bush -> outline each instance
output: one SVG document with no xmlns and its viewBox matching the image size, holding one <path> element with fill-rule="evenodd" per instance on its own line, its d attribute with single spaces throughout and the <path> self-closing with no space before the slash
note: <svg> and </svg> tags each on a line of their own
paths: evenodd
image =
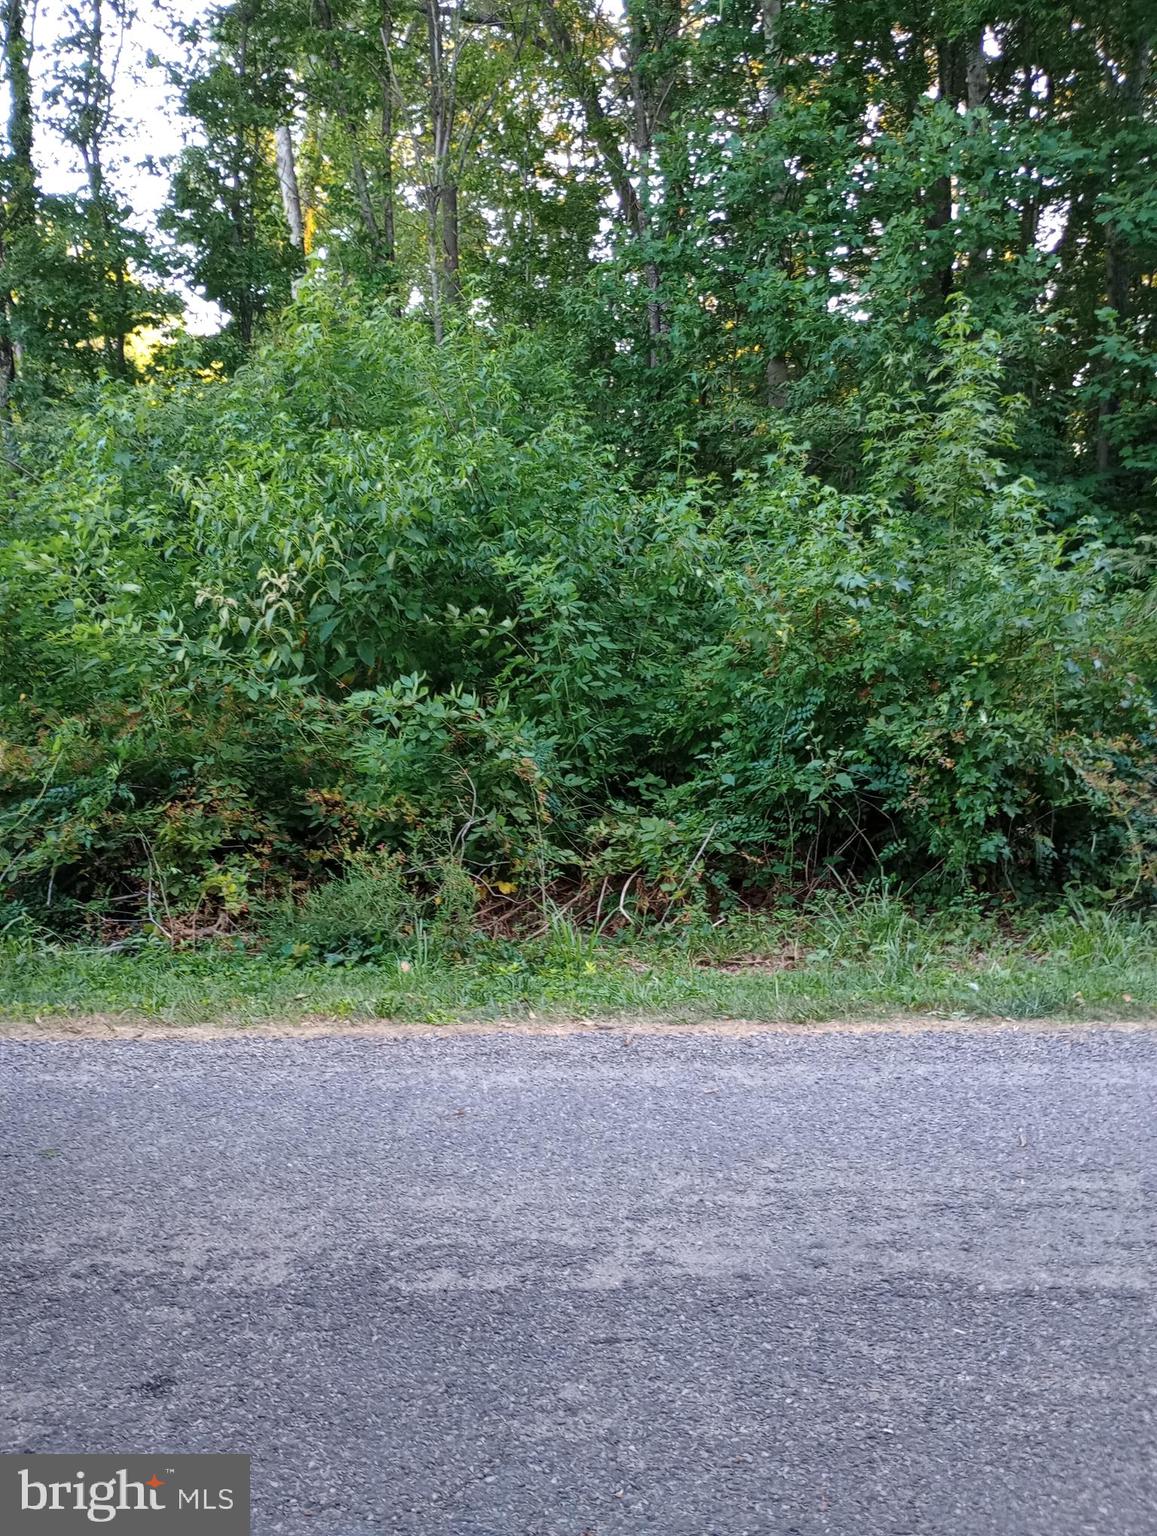
<svg viewBox="0 0 1157 1536">
<path fill-rule="evenodd" d="M 305 890 L 298 901 L 289 895 L 257 912 L 258 928 L 272 951 L 293 958 L 358 959 L 379 958 L 407 947 L 419 921 L 417 906 L 405 885 L 397 858 L 365 852 L 354 854 L 341 876 Z"/>
<path fill-rule="evenodd" d="M 1122 754 L 1132 773 L 1148 773 L 1154 736 L 1152 630 L 1135 604 L 1115 596 L 1112 560 L 1090 525 L 1057 535 L 1034 485 L 1007 477 L 996 454 L 1018 402 L 996 403 L 999 361 L 988 339 L 973 340 L 959 316 L 942 326 L 946 354 L 937 397 L 923 412 L 915 400 L 892 401 L 876 416 L 878 470 L 873 494 L 848 498 L 790 471 L 771 485 L 751 481 L 730 512 L 737 566 L 730 578 L 738 617 L 702 686 L 730 693 L 725 726 L 710 758 L 732 811 L 729 836 L 742 846 L 766 838 L 781 846 L 809 845 L 838 860 L 987 877 L 1012 871 L 1044 883 L 1089 878 L 1145 851 L 1123 787 L 1103 771 L 1106 755 Z"/>
<path fill-rule="evenodd" d="M 530 340 L 459 335 L 437 349 L 416 325 L 318 289 L 304 294 L 277 337 L 232 379 L 108 390 L 84 417 L 62 416 L 23 444 L 24 472 L 8 491 L 9 535 L 0 553 L 0 589 L 11 621 L 0 644 L 3 897 L 58 930 L 151 926 L 176 938 L 263 921 L 273 941 L 336 953 L 389 947 L 450 869 L 464 871 L 440 920 L 447 945 L 461 944 L 481 880 L 515 899 L 538 899 L 554 880 L 614 882 L 622 912 L 696 911 L 736 890 L 883 871 L 1056 888 L 1073 882 L 1144 893 L 1152 886 L 1153 610 L 1120 588 L 1114 556 L 1083 526 L 1056 534 L 1040 491 L 1005 474 L 999 457 L 1013 403 L 999 399 L 996 347 L 955 313 L 943 327 L 938 399 L 886 395 L 873 412 L 873 485 L 849 496 L 808 477 L 790 443 L 730 491 L 684 483 L 643 496 L 628 489 L 587 434 L 564 377 Z"/>
</svg>

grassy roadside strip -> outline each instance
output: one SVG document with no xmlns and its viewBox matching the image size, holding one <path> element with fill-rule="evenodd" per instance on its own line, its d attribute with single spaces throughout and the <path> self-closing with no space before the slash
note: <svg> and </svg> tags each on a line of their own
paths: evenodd
<svg viewBox="0 0 1157 1536">
<path fill-rule="evenodd" d="M 547 940 L 519 945 L 479 940 L 460 958 L 398 953 L 368 964 L 330 965 L 206 948 L 176 953 L 159 948 L 117 953 L 10 942 L 0 948 L 0 1017 L 12 1020 L 97 1014 L 181 1024 L 292 1022 L 316 1017 L 440 1024 L 469 1020 L 649 1015 L 680 1022 L 720 1019 L 796 1022 L 906 1014 L 992 1018 L 1144 1018 L 1157 1016 L 1157 923 L 1134 916 L 1074 911 L 1017 918 L 1017 929 L 966 908 L 919 919 L 891 898 L 881 897 L 755 922 L 736 922 L 697 934 L 606 944 L 561 925 Z"/>
</svg>

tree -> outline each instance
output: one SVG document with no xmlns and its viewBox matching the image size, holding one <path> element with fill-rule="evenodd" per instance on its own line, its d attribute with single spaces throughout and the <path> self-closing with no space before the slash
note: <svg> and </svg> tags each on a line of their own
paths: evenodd
<svg viewBox="0 0 1157 1536">
<path fill-rule="evenodd" d="M 34 120 L 30 64 L 30 48 L 23 0 L 2 0 L 3 51 L 9 108 L 3 159 L 0 163 L 0 416 L 7 416 L 12 388 L 16 378 L 21 345 L 15 293 L 16 277 L 34 229 L 36 202 L 36 178 L 33 157 Z"/>
<path fill-rule="evenodd" d="M 262 319 L 289 299 L 293 278 L 301 269 L 305 242 L 303 214 L 300 231 L 292 225 L 301 208 L 294 169 L 289 221 L 282 200 L 293 160 L 286 164 L 286 132 L 291 100 L 287 62 L 276 32 L 277 14 L 260 11 L 252 0 L 244 0 L 211 16 L 206 30 L 192 25 L 181 33 L 191 63 L 170 70 L 184 112 L 195 126 L 198 138 L 181 153 L 173 175 L 170 202 L 160 221 L 179 246 L 181 264 L 190 281 L 228 314 L 230 331 L 244 347 L 252 341 Z M 279 169 L 276 145 L 280 134 L 282 161 Z"/>
</svg>

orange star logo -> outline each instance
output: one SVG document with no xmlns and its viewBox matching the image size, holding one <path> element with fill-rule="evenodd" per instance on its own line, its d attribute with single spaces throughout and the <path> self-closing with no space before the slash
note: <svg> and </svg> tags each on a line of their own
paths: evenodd
<svg viewBox="0 0 1157 1536">
<path fill-rule="evenodd" d="M 164 1480 L 160 1480 L 155 1474 L 144 1485 L 154 1489 L 164 1486 Z"/>
</svg>

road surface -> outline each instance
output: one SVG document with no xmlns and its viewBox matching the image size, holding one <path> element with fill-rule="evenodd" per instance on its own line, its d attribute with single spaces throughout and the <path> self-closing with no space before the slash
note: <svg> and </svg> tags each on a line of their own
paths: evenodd
<svg viewBox="0 0 1157 1536">
<path fill-rule="evenodd" d="M 2 1043 L 2 1449 L 30 1451 L 247 1451 L 253 1455 L 256 1536 L 522 1536 L 1152 1536 L 1157 1529 L 1157 1217 L 1157 1033 L 1118 1031 L 687 1035 L 601 1031 L 542 1037 Z"/>
</svg>

